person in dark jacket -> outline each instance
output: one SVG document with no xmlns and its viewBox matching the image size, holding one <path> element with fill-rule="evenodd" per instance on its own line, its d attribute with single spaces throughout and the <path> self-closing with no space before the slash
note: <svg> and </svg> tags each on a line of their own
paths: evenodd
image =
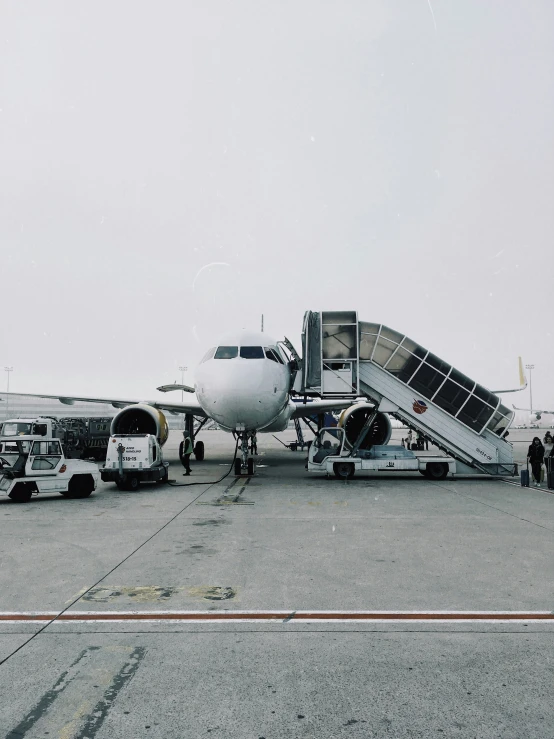
<svg viewBox="0 0 554 739">
<path fill-rule="evenodd" d="M 543 445 L 538 437 L 534 437 L 532 444 L 528 448 L 527 458 L 531 465 L 534 481 L 534 485 L 540 487 L 541 479 L 542 466 L 544 459 L 544 454 L 545 450 Z"/>
<path fill-rule="evenodd" d="M 185 473 L 182 473 L 187 476 L 191 474 L 190 463 L 190 457 L 193 451 L 193 447 L 189 432 L 185 431 L 184 434 L 184 438 L 180 445 L 179 450 L 179 456 L 183 465 L 185 469 Z"/>
</svg>

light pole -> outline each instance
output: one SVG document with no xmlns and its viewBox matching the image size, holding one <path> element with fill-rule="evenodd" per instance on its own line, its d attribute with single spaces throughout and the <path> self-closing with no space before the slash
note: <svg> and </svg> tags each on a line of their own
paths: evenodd
<svg viewBox="0 0 554 739">
<path fill-rule="evenodd" d="M 7 367 L 8 366 L 4 367 L 4 369 L 7 373 L 7 393 L 6 404 L 7 402 L 6 409 L 6 419 L 9 419 L 9 390 L 10 378 L 10 374 L 13 370 L 13 367 Z"/>
<path fill-rule="evenodd" d="M 535 367 L 534 364 L 528 364 L 524 366 L 529 370 L 529 377 L 530 399 L 530 407 L 531 415 L 533 414 L 532 393 L 532 371 Z"/>
<path fill-rule="evenodd" d="M 188 367 L 184 366 L 180 366 L 179 369 L 181 372 L 181 385 L 184 385 L 184 374 L 188 369 Z M 182 404 L 184 401 L 184 393 L 183 388 L 181 392 L 182 396 Z"/>
</svg>

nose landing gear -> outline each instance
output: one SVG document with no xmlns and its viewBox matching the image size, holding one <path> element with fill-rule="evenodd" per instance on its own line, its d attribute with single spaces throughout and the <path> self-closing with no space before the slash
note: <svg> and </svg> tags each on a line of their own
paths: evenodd
<svg viewBox="0 0 554 739">
<path fill-rule="evenodd" d="M 255 461 L 254 456 L 257 455 L 257 439 L 255 433 L 244 432 L 239 435 L 241 445 L 240 452 L 240 458 L 235 459 L 235 467 L 234 471 L 236 476 L 243 475 L 251 476 L 255 474 Z"/>
</svg>

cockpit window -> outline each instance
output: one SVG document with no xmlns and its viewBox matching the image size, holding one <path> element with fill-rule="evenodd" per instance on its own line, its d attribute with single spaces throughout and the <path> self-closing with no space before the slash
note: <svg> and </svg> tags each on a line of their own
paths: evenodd
<svg viewBox="0 0 554 739">
<path fill-rule="evenodd" d="M 241 346 L 240 351 L 240 357 L 247 359 L 263 359 L 265 355 L 262 346 Z"/>
<path fill-rule="evenodd" d="M 213 347 L 208 350 L 208 351 L 204 356 L 201 361 L 201 364 L 213 358 L 216 349 Z"/>
<path fill-rule="evenodd" d="M 271 348 L 265 347 L 264 352 L 265 350 L 265 356 L 269 359 L 277 363 L 283 364 L 283 362 L 279 356 L 273 348 Z"/>
<path fill-rule="evenodd" d="M 238 346 L 219 346 L 216 351 L 214 358 L 217 359 L 232 359 L 238 356 Z"/>
</svg>

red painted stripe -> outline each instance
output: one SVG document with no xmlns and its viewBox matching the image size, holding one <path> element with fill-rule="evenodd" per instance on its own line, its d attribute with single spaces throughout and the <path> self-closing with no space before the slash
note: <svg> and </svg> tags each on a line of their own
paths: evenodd
<svg viewBox="0 0 554 739">
<path fill-rule="evenodd" d="M 267 612 L 242 613 L 226 612 L 208 612 L 184 613 L 174 612 L 104 613 L 77 612 L 77 611 L 63 613 L 58 616 L 54 613 L 34 614 L 24 613 L 0 614 L 0 621 L 41 622 L 54 620 L 67 622 L 76 621 L 141 621 L 145 620 L 214 621 L 240 621 L 247 620 L 300 621 L 315 620 L 344 621 L 372 621 L 376 620 L 387 621 L 435 621 L 439 620 L 458 621 L 478 620 L 483 621 L 500 620 L 504 621 L 521 620 L 554 620 L 554 612 L 493 612 L 482 613 L 476 612 L 409 612 L 386 613 L 374 612 L 281 612 L 277 613 Z"/>
</svg>

